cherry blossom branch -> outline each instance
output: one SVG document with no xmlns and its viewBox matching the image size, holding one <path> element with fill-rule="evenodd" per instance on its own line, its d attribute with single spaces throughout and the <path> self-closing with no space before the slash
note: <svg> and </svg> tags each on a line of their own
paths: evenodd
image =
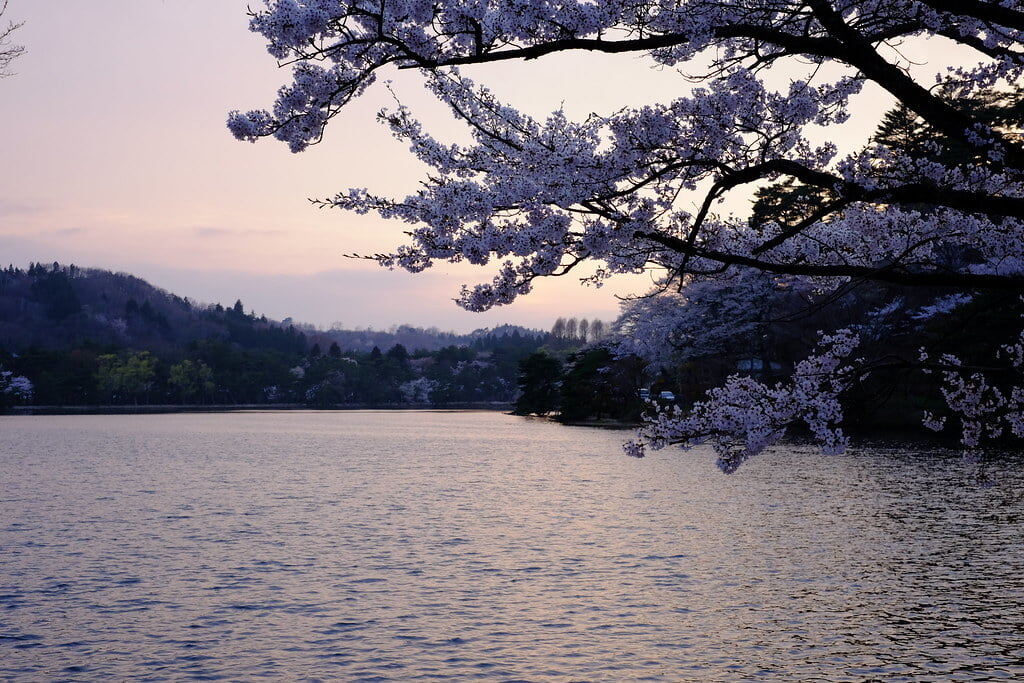
<svg viewBox="0 0 1024 683">
<path fill-rule="evenodd" d="M 914 272 L 906 270 L 895 263 L 881 267 L 874 267 L 842 264 L 777 263 L 729 252 L 692 245 L 672 235 L 640 231 L 635 231 L 635 237 L 653 242 L 686 256 L 704 258 L 724 264 L 748 267 L 773 273 L 827 278 L 832 277 L 841 277 L 888 282 L 895 284 L 926 287 L 947 287 L 963 289 L 986 289 L 1024 293 L 1024 276 L 942 271 L 928 271 Z"/>
</svg>

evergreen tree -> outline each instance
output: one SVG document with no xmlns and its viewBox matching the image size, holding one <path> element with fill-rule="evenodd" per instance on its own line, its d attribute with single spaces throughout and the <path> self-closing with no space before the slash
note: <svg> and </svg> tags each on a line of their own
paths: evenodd
<svg viewBox="0 0 1024 683">
<path fill-rule="evenodd" d="M 559 410 L 562 364 L 558 359 L 543 352 L 535 352 L 520 362 L 517 382 L 521 392 L 514 409 L 516 415 L 546 415 Z"/>
</svg>

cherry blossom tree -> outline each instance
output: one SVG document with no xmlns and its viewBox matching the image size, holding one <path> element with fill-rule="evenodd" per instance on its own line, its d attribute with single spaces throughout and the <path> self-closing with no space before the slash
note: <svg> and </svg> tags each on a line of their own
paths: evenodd
<svg viewBox="0 0 1024 683">
<path fill-rule="evenodd" d="M 614 325 L 616 351 L 621 355 L 635 355 L 656 366 L 674 366 L 693 360 L 726 355 L 734 347 L 741 347 L 750 353 L 755 351 L 767 320 L 772 316 L 768 311 L 782 285 L 776 277 L 751 269 L 738 269 L 725 278 L 692 280 L 682 288 L 659 289 L 647 295 L 624 303 L 622 314 Z"/>
<path fill-rule="evenodd" d="M 19 23 L 9 22 L 6 28 L 0 26 L 0 79 L 10 75 L 9 67 L 14 60 L 25 52 L 24 47 L 19 45 L 10 43 L 10 36 L 23 24 Z M 8 4 L 6 0 L 0 6 L 0 19 L 5 14 Z"/>
<path fill-rule="evenodd" d="M 26 403 L 31 401 L 34 391 L 33 383 L 27 378 L 23 376 L 17 375 L 10 371 L 5 370 L 0 365 L 0 407 L 7 407 L 7 404 L 22 402 Z"/>
<path fill-rule="evenodd" d="M 458 302 L 469 310 L 484 310 L 528 293 L 537 278 L 565 275 L 593 263 L 586 280 L 597 285 L 616 274 L 659 269 L 667 308 L 717 290 L 699 283 L 735 279 L 737 287 L 750 285 L 750 271 L 826 294 L 862 281 L 935 291 L 937 300 L 924 315 L 946 315 L 978 292 L 1024 293 L 1024 145 L 1013 122 L 982 115 L 978 101 L 996 101 L 1022 78 L 1024 14 L 1016 3 L 976 0 L 680 0 L 676 2 L 501 0 L 270 0 L 251 16 L 251 29 L 266 37 L 271 55 L 293 67 L 293 81 L 280 89 L 273 109 L 231 113 L 228 126 L 238 139 L 278 138 L 297 152 L 321 140 L 332 117 L 390 68 L 420 70 L 431 92 L 472 129 L 472 143 L 452 144 L 436 138 L 401 104 L 379 117 L 432 171 L 420 189 L 401 200 L 350 188 L 322 204 L 409 223 L 409 243 L 374 257 L 383 265 L 418 272 L 441 260 L 493 266 L 493 281 L 463 289 Z M 840 395 L 871 369 L 855 354 L 878 316 L 822 332 L 816 351 L 795 365 L 790 380 L 771 387 L 737 375 L 685 413 L 675 408 L 659 413 L 627 451 L 640 456 L 645 445 L 714 443 L 726 472 L 780 438 L 788 424 L 804 422 L 830 453 L 844 449 Z M 541 121 L 460 73 L 459 66 L 539 58 L 572 50 L 647 57 L 653 65 L 680 70 L 680 90 L 669 100 L 573 120 L 561 109 Z M 1011 337 L 987 367 L 968 366 L 955 350 L 922 349 L 914 363 L 945 378 L 948 409 L 962 421 L 965 444 L 1009 432 L 1024 437 L 1023 341 Z M 881 90 L 899 105 L 904 126 L 926 132 L 913 148 L 881 135 L 841 151 L 828 134 Z M 938 42 L 970 53 L 972 63 L 925 70 L 923 49 Z M 746 216 L 723 211 L 723 201 L 756 197 L 768 187 L 777 191 Z M 671 334 L 650 321 L 650 334 Z M 937 428 L 942 418 L 928 415 L 927 424 Z"/>
</svg>

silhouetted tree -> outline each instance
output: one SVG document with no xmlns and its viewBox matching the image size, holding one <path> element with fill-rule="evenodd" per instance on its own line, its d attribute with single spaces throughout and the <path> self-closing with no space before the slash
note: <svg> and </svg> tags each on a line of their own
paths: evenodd
<svg viewBox="0 0 1024 683">
<path fill-rule="evenodd" d="M 590 324 L 586 318 L 580 320 L 578 327 L 578 337 L 581 344 L 586 344 L 589 340 Z"/>
<path fill-rule="evenodd" d="M 396 344 L 391 347 L 387 353 L 388 358 L 400 364 L 403 364 L 407 363 L 409 355 L 405 347 L 401 344 Z"/>
<path fill-rule="evenodd" d="M 517 382 L 521 392 L 514 410 L 516 415 L 545 415 L 559 410 L 562 363 L 555 357 L 542 352 L 535 352 L 519 363 L 519 372 Z"/>
<path fill-rule="evenodd" d="M 47 272 L 40 268 L 40 273 L 31 286 L 31 290 L 37 301 L 44 306 L 47 316 L 52 320 L 57 321 L 62 320 L 81 310 L 81 304 L 67 275 L 58 269 Z"/>
<path fill-rule="evenodd" d="M 567 341 L 574 342 L 578 340 L 578 321 L 574 316 L 566 320 L 565 335 L 564 335 Z"/>
<path fill-rule="evenodd" d="M 644 363 L 635 357 L 616 358 L 607 348 L 597 347 L 578 352 L 571 356 L 561 384 L 561 409 L 559 420 L 566 422 L 571 422 L 595 419 L 608 419 L 632 421 L 639 421 L 643 406 L 638 394 Z"/>
</svg>

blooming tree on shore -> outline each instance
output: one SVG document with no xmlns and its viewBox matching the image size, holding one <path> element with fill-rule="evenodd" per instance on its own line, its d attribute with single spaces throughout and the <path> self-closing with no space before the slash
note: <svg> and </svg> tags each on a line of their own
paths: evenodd
<svg viewBox="0 0 1024 683">
<path fill-rule="evenodd" d="M 228 127 L 241 140 L 275 137 L 297 152 L 321 140 L 330 119 L 388 68 L 421 70 L 432 93 L 472 128 L 473 143 L 460 145 L 438 140 L 402 105 L 380 117 L 433 170 L 419 191 L 399 200 L 352 188 L 323 203 L 410 223 L 409 243 L 374 257 L 384 265 L 419 272 L 438 261 L 462 261 L 496 268 L 492 282 L 464 288 L 458 302 L 469 310 L 484 310 L 528 293 L 535 278 L 573 273 L 585 262 L 597 265 L 586 279 L 598 284 L 612 275 L 659 268 L 669 297 L 715 295 L 703 282 L 736 278 L 741 287 L 752 270 L 825 293 L 861 281 L 937 290 L 937 301 L 926 315 L 944 315 L 976 292 L 1024 293 L 1024 145 L 1011 121 L 982 115 L 978 102 L 996 100 L 1020 80 L 1024 66 L 1024 14 L 1015 3 L 974 0 L 864 0 L 635 2 L 631 1 L 270 0 L 251 16 L 251 28 L 267 38 L 271 55 L 293 66 L 293 81 L 281 89 L 271 111 L 232 112 Z M 638 456 L 649 445 L 690 444 L 713 440 L 726 471 L 779 438 L 788 424 L 803 420 L 831 453 L 844 448 L 839 395 L 869 369 L 857 354 L 868 320 L 823 332 L 817 350 L 796 365 L 789 381 L 772 386 L 735 376 L 689 411 L 663 411 L 627 450 Z M 647 55 L 651 63 L 687 73 L 675 98 L 575 121 L 557 110 L 543 120 L 529 116 L 459 71 L 460 66 L 533 59 L 568 50 Z M 915 363 L 945 377 L 947 407 L 961 419 L 965 444 L 1008 432 L 1024 437 L 1023 340 L 1010 338 L 986 368 L 969 366 L 952 350 L 923 349 Z M 850 151 L 815 134 L 842 125 L 869 94 L 867 85 L 886 91 L 917 135 L 914 147 L 879 136 Z M 972 61 L 923 76 L 919 52 L 931 40 L 969 51 Z M 738 195 L 752 198 L 766 187 L 782 188 L 774 201 L 762 201 L 751 215 L 720 214 L 722 200 Z"/>
<path fill-rule="evenodd" d="M 14 374 L 13 372 L 5 370 L 0 365 L 0 407 L 7 403 L 25 403 L 30 402 L 33 396 L 34 388 L 32 382 L 27 378 L 23 376 Z"/>
</svg>

